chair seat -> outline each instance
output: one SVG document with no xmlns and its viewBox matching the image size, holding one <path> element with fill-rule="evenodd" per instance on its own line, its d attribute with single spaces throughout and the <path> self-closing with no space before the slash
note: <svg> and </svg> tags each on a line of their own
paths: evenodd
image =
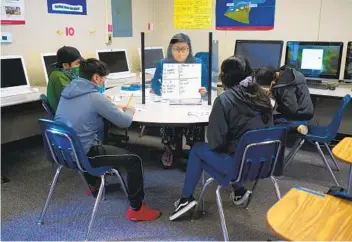
<svg viewBox="0 0 352 242">
<path fill-rule="evenodd" d="M 307 140 L 315 142 L 316 141 L 321 143 L 330 142 L 331 138 L 331 133 L 328 126 L 308 126 L 308 134 L 304 136 L 301 136 Z"/>
</svg>

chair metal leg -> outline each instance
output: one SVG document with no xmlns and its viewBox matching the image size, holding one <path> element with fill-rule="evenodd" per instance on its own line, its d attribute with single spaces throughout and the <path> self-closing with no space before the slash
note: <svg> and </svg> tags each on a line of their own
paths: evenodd
<svg viewBox="0 0 352 242">
<path fill-rule="evenodd" d="M 297 153 L 301 148 L 305 142 L 305 140 L 301 138 L 302 139 L 298 139 L 287 157 L 286 162 L 284 169 L 285 171 L 286 169 L 289 164 L 293 159 Z"/>
<path fill-rule="evenodd" d="M 336 183 L 337 186 L 339 186 L 339 183 L 338 183 L 336 178 L 329 164 L 324 155 L 323 151 L 322 151 L 320 146 L 318 142 L 315 142 L 316 148 L 318 149 L 319 153 L 322 158 L 324 162 L 326 167 L 333 178 L 335 183 Z"/>
<path fill-rule="evenodd" d="M 204 184 L 201 190 L 201 192 L 198 199 L 198 202 L 194 210 L 193 217 L 194 219 L 196 216 L 196 214 L 199 209 L 200 204 L 202 200 L 206 189 L 209 184 L 214 181 L 214 178 L 208 178 L 206 182 Z M 201 211 L 204 212 L 204 211 L 205 210 Z"/>
<path fill-rule="evenodd" d="M 202 196 L 201 205 L 202 213 L 206 212 L 205 211 L 205 201 L 204 196 Z M 205 173 L 203 169 L 202 173 L 202 177 L 201 175 L 202 181 L 202 187 L 205 183 Z"/>
<path fill-rule="evenodd" d="M 51 198 L 52 194 L 57 183 L 58 178 L 60 174 L 61 170 L 63 166 L 62 167 L 61 165 L 57 167 L 55 175 L 51 184 L 51 186 L 43 209 L 41 213 L 40 217 L 38 221 L 38 224 L 43 224 L 43 219 L 45 215 L 47 208 Z"/>
<path fill-rule="evenodd" d="M 275 190 L 276 195 L 278 200 L 282 199 L 281 198 L 281 195 L 278 183 L 276 178 L 272 176 L 270 178 L 273 183 Z"/>
<path fill-rule="evenodd" d="M 223 209 L 221 196 L 220 191 L 222 187 L 219 184 L 216 190 L 216 199 L 218 207 L 218 210 L 221 222 L 222 232 L 223 230 L 224 241 L 229 241 L 229 237 L 227 229 L 226 222 Z"/>
<path fill-rule="evenodd" d="M 84 183 L 91 196 L 94 197 L 94 196 L 86 179 L 84 176 L 84 173 L 82 172 L 78 172 Z"/>
<path fill-rule="evenodd" d="M 142 126 L 139 136 L 141 138 L 143 136 L 145 128 L 145 126 Z"/>
<path fill-rule="evenodd" d="M 325 146 L 328 151 L 329 154 L 338 172 L 339 170 L 340 172 L 340 169 L 336 160 L 333 154 L 332 153 L 330 148 L 327 143 L 324 143 Z"/>
<path fill-rule="evenodd" d="M 119 172 L 118 170 L 114 169 L 111 170 L 114 172 L 114 173 L 118 178 L 121 184 L 123 190 L 126 196 L 128 197 L 128 192 L 127 187 L 123 178 Z"/>
<path fill-rule="evenodd" d="M 349 176 L 347 186 L 347 193 L 352 193 L 351 189 L 352 183 L 352 166 L 351 164 L 349 171 Z"/>
<path fill-rule="evenodd" d="M 250 202 L 251 202 L 254 191 L 257 186 L 258 182 L 259 184 L 259 179 L 257 179 L 254 184 L 252 188 L 251 193 L 248 198 L 246 205 L 245 204 L 244 209 L 248 209 Z"/>
<path fill-rule="evenodd" d="M 88 228 L 88 230 L 86 234 L 86 241 L 88 241 L 88 239 L 96 214 L 97 211 L 99 207 L 100 202 L 102 198 L 103 193 L 105 189 L 105 175 L 102 175 L 101 178 L 101 183 L 97 197 L 95 203 L 91 217 Z"/>
</svg>

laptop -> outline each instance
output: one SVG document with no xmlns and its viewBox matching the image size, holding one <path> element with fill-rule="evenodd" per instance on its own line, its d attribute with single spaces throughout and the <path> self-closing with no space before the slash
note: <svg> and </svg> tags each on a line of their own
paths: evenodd
<svg viewBox="0 0 352 242">
<path fill-rule="evenodd" d="M 28 82 L 28 77 L 23 57 L 21 56 L 1 56 L 1 98 L 6 97 L 24 94 L 29 94 L 33 92 L 30 87 L 29 80 Z"/>
</svg>

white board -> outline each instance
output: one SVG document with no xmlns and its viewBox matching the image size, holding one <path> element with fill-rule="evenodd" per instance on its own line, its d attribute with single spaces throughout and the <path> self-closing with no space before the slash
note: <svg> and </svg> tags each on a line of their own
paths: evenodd
<svg viewBox="0 0 352 242">
<path fill-rule="evenodd" d="M 191 99 L 200 98 L 199 90 L 201 87 L 201 64 L 163 64 L 162 89 L 162 97 L 165 99 Z"/>
</svg>

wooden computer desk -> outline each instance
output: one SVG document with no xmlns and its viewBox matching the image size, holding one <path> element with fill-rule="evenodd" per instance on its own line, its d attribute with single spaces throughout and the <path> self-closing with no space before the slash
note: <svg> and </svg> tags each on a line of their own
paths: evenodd
<svg viewBox="0 0 352 242">
<path fill-rule="evenodd" d="M 352 241 L 352 202 L 332 196 L 308 190 L 303 188 L 298 187 L 292 189 L 279 201 L 270 208 L 267 214 L 267 222 L 273 232 L 277 234 L 280 238 L 285 240 L 318 241 Z"/>
</svg>

